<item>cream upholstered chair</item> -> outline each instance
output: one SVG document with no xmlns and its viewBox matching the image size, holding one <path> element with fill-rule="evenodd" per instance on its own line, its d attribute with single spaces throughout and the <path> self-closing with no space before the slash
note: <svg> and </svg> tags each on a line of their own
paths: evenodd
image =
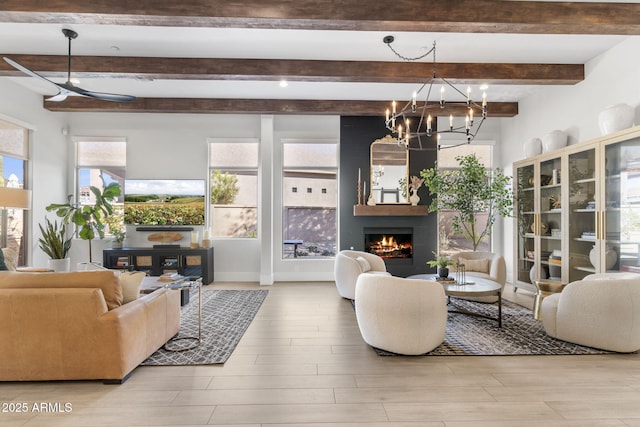
<svg viewBox="0 0 640 427">
<path fill-rule="evenodd" d="M 460 252 L 449 257 L 455 263 L 464 264 L 466 275 L 468 280 L 473 280 L 472 277 L 477 277 L 491 280 L 499 284 L 504 288 L 506 281 L 506 264 L 503 256 L 490 252 L 481 252 Z M 492 296 L 488 297 L 464 298 L 469 300 L 492 303 L 497 302 L 497 297 Z"/>
<path fill-rule="evenodd" d="M 582 280 L 569 283 L 562 292 L 548 296 L 542 301 L 541 318 L 544 328 L 548 335 L 558 339 L 586 346 L 617 352 L 632 352 L 640 350 L 640 274 L 630 273 L 606 273 L 589 275 Z"/>
<path fill-rule="evenodd" d="M 338 291 L 342 297 L 350 299 L 355 299 L 355 286 L 359 275 L 365 272 L 388 275 L 384 261 L 381 257 L 371 253 L 359 251 L 343 250 L 337 254 L 334 267 L 335 280 Z"/>
<path fill-rule="evenodd" d="M 391 352 L 406 355 L 418 355 L 430 352 L 444 341 L 447 319 L 446 298 L 443 287 L 435 281 L 408 279 L 397 277 L 363 273 L 357 278 L 355 306 L 357 321 L 364 341 L 371 346 Z"/>
</svg>

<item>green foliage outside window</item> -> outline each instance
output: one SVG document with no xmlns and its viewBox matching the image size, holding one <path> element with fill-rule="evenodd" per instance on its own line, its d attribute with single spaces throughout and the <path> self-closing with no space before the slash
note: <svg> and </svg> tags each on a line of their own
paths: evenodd
<svg viewBox="0 0 640 427">
<path fill-rule="evenodd" d="M 235 174 L 223 173 L 219 170 L 215 170 L 211 172 L 211 204 L 232 204 L 239 192 L 238 179 Z"/>
</svg>

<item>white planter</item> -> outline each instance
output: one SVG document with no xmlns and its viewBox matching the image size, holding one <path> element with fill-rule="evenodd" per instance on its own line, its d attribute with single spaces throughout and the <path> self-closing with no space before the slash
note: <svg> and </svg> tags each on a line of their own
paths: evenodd
<svg viewBox="0 0 640 427">
<path fill-rule="evenodd" d="M 70 271 L 70 258 L 67 258 L 63 259 L 49 259 L 48 262 L 48 267 L 56 272 L 65 272 Z"/>
<path fill-rule="evenodd" d="M 568 138 L 566 133 L 560 130 L 554 130 L 542 137 L 542 152 L 544 153 L 552 151 L 566 146 Z"/>
<path fill-rule="evenodd" d="M 533 138 L 523 144 L 525 158 L 533 157 L 542 153 L 542 142 L 540 138 Z"/>
<path fill-rule="evenodd" d="M 605 108 L 598 116 L 598 122 L 601 133 L 605 135 L 629 128 L 633 126 L 634 118 L 634 108 L 627 104 L 619 103 Z"/>
</svg>

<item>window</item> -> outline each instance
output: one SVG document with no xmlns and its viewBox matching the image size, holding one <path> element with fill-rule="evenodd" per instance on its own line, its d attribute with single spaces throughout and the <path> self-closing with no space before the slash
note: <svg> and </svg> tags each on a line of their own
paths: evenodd
<svg viewBox="0 0 640 427">
<path fill-rule="evenodd" d="M 314 142 L 294 141 L 283 141 L 283 188 L 301 187 L 306 188 L 306 192 L 289 193 L 283 191 L 283 258 L 318 258 L 335 256 L 336 246 L 336 221 L 337 191 L 336 182 L 338 159 L 338 143 L 323 141 Z M 323 188 L 323 192 L 313 191 L 314 188 Z"/>
<path fill-rule="evenodd" d="M 212 236 L 219 238 L 257 238 L 257 219 L 259 143 L 256 139 L 211 139 L 209 145 L 210 185 L 210 227 Z"/>
<path fill-rule="evenodd" d="M 456 169 L 460 166 L 455 157 L 475 154 L 481 164 L 490 169 L 493 167 L 492 160 L 492 146 L 475 144 L 470 145 L 464 144 L 456 147 L 444 149 L 438 151 L 438 169 Z M 451 227 L 453 212 L 441 209 L 438 213 L 438 239 L 439 253 L 446 255 L 463 251 L 473 251 L 473 245 L 461 235 L 454 233 Z M 479 251 L 491 251 L 491 245 L 490 238 L 481 242 L 477 249 Z"/>
<path fill-rule="evenodd" d="M 77 187 L 76 192 L 79 205 L 94 205 L 95 197 L 89 187 L 95 187 L 102 190 L 104 186 L 112 182 L 117 182 L 121 189 L 121 195 L 113 204 L 114 212 L 107 221 L 106 234 L 110 235 L 114 229 L 124 230 L 124 219 L 124 183 L 126 172 L 126 143 L 123 139 L 101 138 L 86 139 L 77 140 L 77 157 L 76 161 L 77 171 Z"/>
<path fill-rule="evenodd" d="M 24 127 L 0 120 L 0 169 L 2 173 L 0 177 L 0 186 L 14 188 L 25 188 L 25 173 L 29 154 L 28 145 L 29 131 Z M 6 221 L 0 229 L 1 247 L 8 248 L 17 254 L 17 265 L 25 265 L 28 242 L 26 223 L 26 209 L 8 208 L 1 214 L 6 216 Z"/>
</svg>

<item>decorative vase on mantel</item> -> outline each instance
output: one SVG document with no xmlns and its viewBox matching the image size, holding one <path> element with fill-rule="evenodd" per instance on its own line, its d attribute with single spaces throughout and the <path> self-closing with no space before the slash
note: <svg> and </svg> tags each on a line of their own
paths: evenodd
<svg viewBox="0 0 640 427">
<path fill-rule="evenodd" d="M 420 198 L 417 194 L 417 190 L 411 189 L 410 191 L 411 193 L 411 197 L 410 195 L 409 200 L 412 206 L 417 206 L 420 200 Z"/>
</svg>

